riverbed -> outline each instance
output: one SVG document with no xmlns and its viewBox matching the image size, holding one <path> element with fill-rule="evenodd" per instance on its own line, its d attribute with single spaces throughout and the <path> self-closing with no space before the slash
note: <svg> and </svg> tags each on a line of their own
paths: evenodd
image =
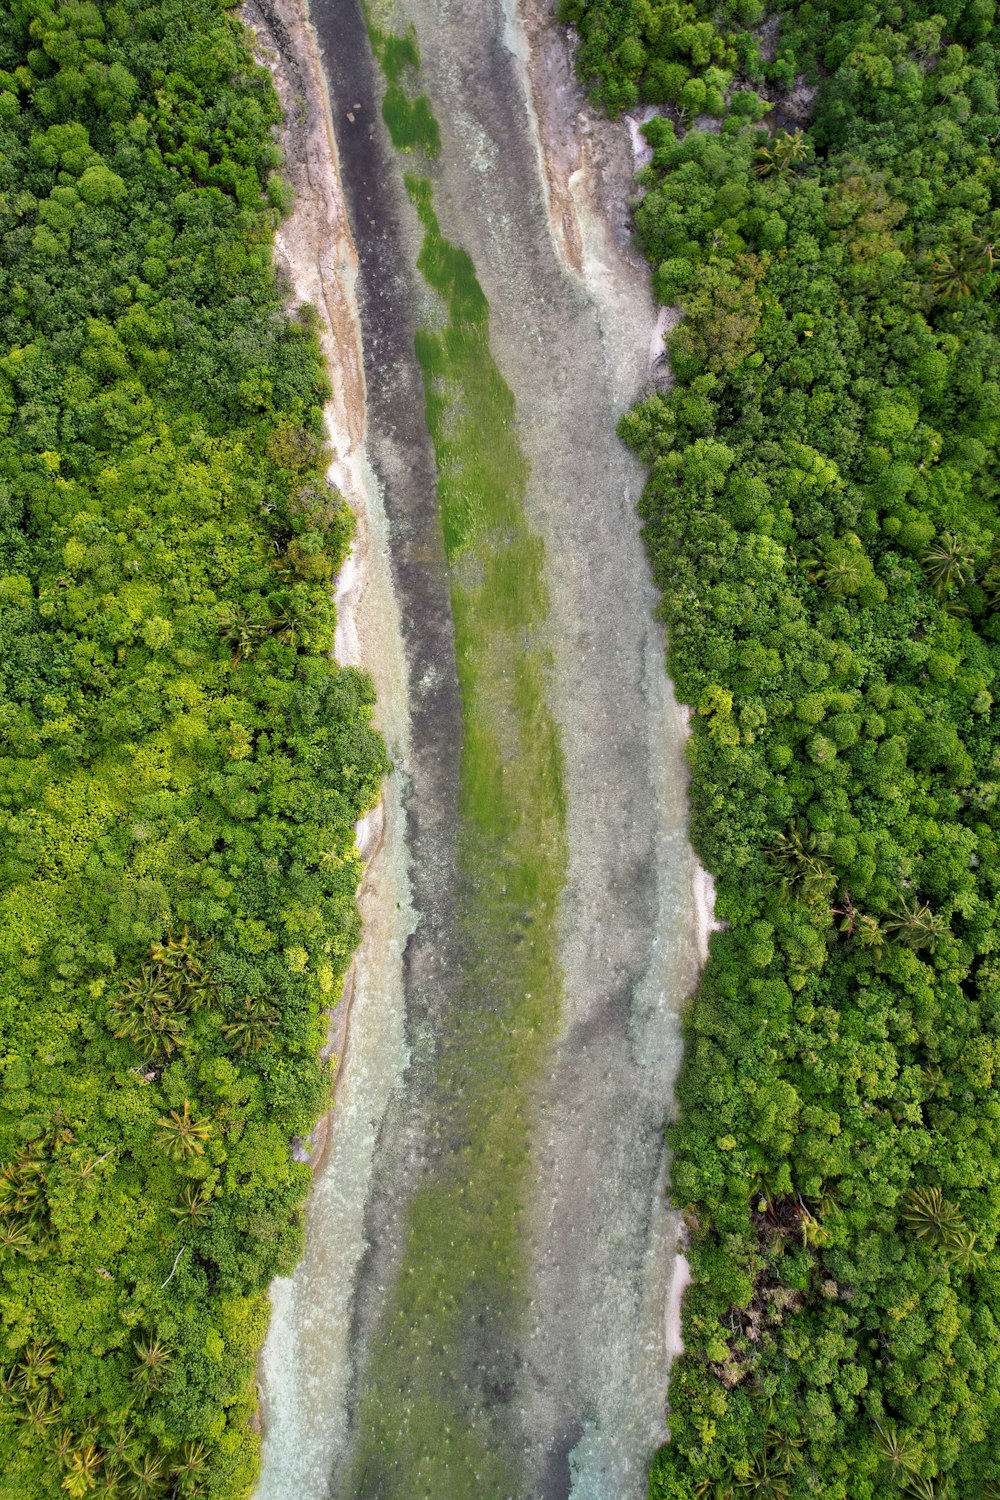
<svg viewBox="0 0 1000 1500">
<path fill-rule="evenodd" d="M 489 306 L 489 353 L 513 400 L 513 434 L 528 475 L 517 500 L 539 569 L 541 606 L 510 649 L 536 664 L 558 777 L 559 828 L 544 832 L 559 888 L 550 913 L 507 909 L 499 884 L 502 847 L 483 865 L 470 953 L 468 757 L 483 709 L 469 687 L 467 630 L 455 628 L 456 572 L 445 553 L 415 333 L 441 324 L 441 308 L 415 268 L 423 232 L 402 175 L 425 166 L 394 151 L 380 116 L 383 87 L 355 0 L 316 0 L 314 7 L 357 274 L 350 291 L 363 353 L 366 428 L 355 434 L 354 507 L 363 511 L 369 584 L 360 591 L 356 649 L 375 673 L 392 761 L 382 840 L 362 898 L 367 937 L 354 969 L 350 1025 L 334 1110 L 309 1209 L 306 1255 L 294 1279 L 276 1285 L 263 1369 L 264 1460 L 258 1500 L 370 1494 L 443 1497 L 411 1455 L 420 1440 L 406 1398 L 420 1336 L 401 1278 L 442 1275 L 441 1223 L 419 1230 L 420 1204 L 459 1202 L 462 1162 L 483 1162 L 470 1088 L 497 1089 L 502 1052 L 488 1074 L 441 1063 L 488 1033 L 469 1031 L 470 977 L 487 997 L 520 943 L 553 945 L 538 1039 L 510 1091 L 518 1107 L 501 1149 L 519 1154 L 513 1242 L 490 1301 L 479 1273 L 444 1315 L 447 1287 L 420 1313 L 441 1376 L 421 1374 L 420 1396 L 457 1425 L 446 1490 L 457 1495 L 640 1500 L 649 1456 L 664 1436 L 677 1221 L 666 1205 L 663 1133 L 680 1055 L 679 1013 L 698 973 L 696 869 L 686 836 L 684 721 L 663 668 L 664 646 L 634 510 L 643 475 L 614 435 L 618 416 L 648 381 L 655 321 L 646 268 L 629 243 L 630 132 L 590 116 L 571 73 L 567 43 L 543 8 L 519 13 L 494 0 L 465 5 L 412 0 L 392 11 L 395 30 L 412 23 L 420 48 L 419 78 L 441 127 L 441 155 L 428 169 L 442 235 L 469 254 Z M 523 747 L 510 750 L 507 784 L 543 776 Z M 495 1233 L 499 1199 L 462 1223 L 462 1234 Z M 512 999 L 499 984 L 482 1013 L 501 1022 Z M 512 867 L 530 846 L 531 826 L 511 832 Z M 481 1432 L 491 1468 L 481 1472 L 472 1435 Z M 473 1265 L 489 1248 L 469 1240 L 463 1259 Z"/>
</svg>

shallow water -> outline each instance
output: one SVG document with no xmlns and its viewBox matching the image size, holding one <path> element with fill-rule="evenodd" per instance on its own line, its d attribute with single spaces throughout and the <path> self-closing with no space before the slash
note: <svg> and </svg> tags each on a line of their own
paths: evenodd
<svg viewBox="0 0 1000 1500">
<path fill-rule="evenodd" d="M 511 663 L 536 661 L 557 744 L 559 818 L 539 790 L 546 761 L 532 756 L 501 664 L 478 661 L 468 630 L 484 618 L 479 575 L 446 566 L 413 335 L 443 314 L 414 267 L 422 234 L 401 171 L 425 169 L 392 151 L 379 115 L 381 89 L 354 0 L 317 0 L 313 15 L 324 49 L 344 181 L 360 261 L 359 296 L 369 398 L 369 459 L 388 518 L 388 542 L 411 687 L 408 734 L 389 746 L 398 764 L 388 802 L 382 911 L 405 901 L 409 857 L 416 926 L 406 948 L 367 970 L 362 960 L 331 1141 L 311 1199 L 307 1254 L 293 1280 L 278 1284 L 264 1364 L 265 1434 L 260 1500 L 376 1495 L 639 1499 L 649 1456 L 662 1435 L 668 1356 L 665 1321 L 677 1225 L 665 1208 L 662 1130 L 679 1057 L 679 1010 L 696 977 L 692 856 L 686 840 L 682 717 L 671 696 L 634 507 L 642 476 L 613 434 L 617 417 L 646 380 L 654 316 L 643 265 L 602 228 L 599 205 L 580 204 L 589 251 L 583 283 L 560 261 L 550 230 L 514 20 L 497 0 L 395 6 L 394 28 L 413 22 L 422 52 L 420 76 L 442 128 L 442 157 L 429 171 L 442 233 L 469 252 L 490 306 L 490 348 L 515 402 L 514 435 L 530 471 L 518 503 L 526 534 L 541 548 L 545 604 L 510 644 Z M 501 771 L 525 815 L 470 843 L 469 749 L 487 719 L 501 749 Z M 508 899 L 499 870 L 531 867 L 533 827 L 552 847 L 544 870 L 560 882 L 557 905 Z M 548 953 L 542 1009 L 533 1021 L 517 988 L 524 942 Z M 483 1274 L 506 1205 L 511 1232 L 491 1276 Z M 442 1453 L 437 1468 L 422 1467 L 431 1426 Z M 482 1212 L 458 1212 L 463 1192 L 475 1190 Z"/>
</svg>

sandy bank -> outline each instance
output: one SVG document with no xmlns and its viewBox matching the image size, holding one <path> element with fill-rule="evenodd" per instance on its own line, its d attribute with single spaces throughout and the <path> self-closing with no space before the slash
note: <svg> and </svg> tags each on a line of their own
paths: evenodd
<svg viewBox="0 0 1000 1500">
<path fill-rule="evenodd" d="M 693 873 L 697 940 L 700 964 L 704 967 L 709 955 L 709 941 L 712 933 L 724 929 L 725 923 L 715 917 L 715 903 L 716 895 L 714 877 L 695 859 Z M 683 705 L 685 737 L 689 737 L 691 733 L 692 708 L 688 705 Z"/>
<path fill-rule="evenodd" d="M 310 304 L 318 314 L 317 329 L 332 392 L 323 412 L 331 451 L 328 479 L 342 492 L 356 519 L 355 537 L 336 584 L 335 656 L 340 665 L 367 666 L 359 634 L 359 614 L 369 581 L 371 546 L 368 487 L 365 471 L 366 394 L 360 332 L 354 299 L 358 262 L 343 195 L 324 76 L 304 0 L 247 0 L 242 12 L 257 38 L 259 56 L 271 73 L 283 111 L 281 140 L 284 156 L 283 170 L 295 189 L 294 209 L 275 235 L 275 259 L 279 276 L 287 282 L 289 312 Z M 363 913 L 377 900 L 378 857 L 386 825 L 382 802 L 356 825 L 356 846 L 366 866 L 358 898 Z M 324 1057 L 342 1066 L 347 1044 L 357 956 L 345 976 L 340 1000 L 332 1012 Z M 315 1166 L 321 1160 L 329 1127 L 328 1114 L 315 1126 L 307 1153 Z"/>
<path fill-rule="evenodd" d="M 633 243 L 631 215 L 635 161 L 631 140 L 618 123 L 598 114 L 589 104 L 574 71 L 575 36 L 555 22 L 551 0 L 503 0 L 507 44 L 525 72 L 527 103 L 537 150 L 552 237 L 561 261 L 606 302 L 621 286 L 621 263 L 645 271 L 645 262 Z"/>
<path fill-rule="evenodd" d="M 261 1500 L 279 1500 L 307 1492 L 306 1473 L 315 1471 L 318 1491 L 332 1444 L 328 1432 L 344 1402 L 336 1382 L 314 1379 L 349 1327 L 353 1279 L 365 1248 L 363 1216 L 375 1133 L 407 1061 L 403 1035 L 402 954 L 413 923 L 401 798 L 409 751 L 409 691 L 397 602 L 390 573 L 387 523 L 380 489 L 366 451 L 366 391 L 356 290 L 358 262 L 343 192 L 323 69 L 304 0 L 248 0 L 241 12 L 256 37 L 258 57 L 269 67 L 283 110 L 283 172 L 295 189 L 295 207 L 276 234 L 275 257 L 290 311 L 309 303 L 314 309 L 331 392 L 324 414 L 331 453 L 329 478 L 343 494 L 357 521 L 354 542 L 337 581 L 335 656 L 339 663 L 366 668 L 374 680 L 377 698 L 375 718 L 397 773 L 388 777 L 381 802 L 356 825 L 355 842 L 365 867 L 358 897 L 363 936 L 330 1019 L 324 1054 L 338 1068 L 334 1102 L 300 1152 L 314 1167 L 314 1187 L 307 1206 L 307 1241 L 303 1260 L 293 1278 L 278 1279 L 271 1287 L 272 1316 L 260 1364 L 263 1423 L 262 1471 L 257 1493 Z"/>
<path fill-rule="evenodd" d="M 544 187 L 551 237 L 561 260 L 588 291 L 598 311 L 609 364 L 613 367 L 621 328 L 635 328 L 634 309 L 623 310 L 622 296 L 635 298 L 636 279 L 648 286 L 648 267 L 633 240 L 634 173 L 649 161 L 653 153 L 641 133 L 641 125 L 657 112 L 651 109 L 633 111 L 623 122 L 606 120 L 589 106 L 574 72 L 575 37 L 553 23 L 551 0 L 504 0 L 508 44 L 524 71 L 529 110 Z M 677 1246 L 676 1231 L 663 1226 L 656 1254 L 668 1258 L 665 1278 L 653 1283 L 661 1299 L 667 1362 L 682 1353 L 681 1316 L 683 1294 L 690 1281 L 688 1262 Z M 721 927 L 714 914 L 715 890 L 713 878 L 691 853 L 689 863 L 692 898 L 688 907 L 698 968 L 708 960 L 710 934 Z M 683 316 L 680 307 L 653 307 L 646 329 L 647 381 L 657 389 L 669 389 L 673 382 L 666 355 L 665 338 Z M 677 721 L 681 737 L 689 732 L 690 710 L 677 704 L 666 723 Z M 638 393 L 622 386 L 619 395 L 624 406 Z M 664 1366 L 645 1371 L 645 1378 L 664 1379 Z M 634 280 L 621 274 L 625 267 L 639 270 Z M 674 921 L 675 909 L 660 920 Z M 668 746 L 663 746 L 664 760 L 669 763 Z"/>
</svg>

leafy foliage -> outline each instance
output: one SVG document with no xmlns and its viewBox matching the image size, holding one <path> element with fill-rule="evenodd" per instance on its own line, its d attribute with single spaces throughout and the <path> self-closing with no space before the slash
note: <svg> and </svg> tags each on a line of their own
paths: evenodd
<svg viewBox="0 0 1000 1500">
<path fill-rule="evenodd" d="M 330 1085 L 318 1048 L 358 931 L 353 821 L 374 801 L 385 765 L 367 678 L 334 665 L 331 581 L 350 542 L 351 515 L 325 479 L 321 362 L 309 312 L 286 316 L 271 259 L 272 232 L 287 193 L 275 174 L 277 101 L 237 22 L 212 0 L 13 0 L 0 13 L 0 628 L 0 1497 L 12 1500 L 79 1494 L 245 1496 L 255 1473 L 253 1362 L 265 1327 L 267 1282 L 296 1261 L 309 1168 L 291 1159 L 290 1138 L 308 1133 Z"/>
<path fill-rule="evenodd" d="M 694 1281 L 684 1301 L 685 1352 L 670 1381 L 672 1443 L 653 1466 L 654 1497 L 749 1493 L 859 1500 L 902 1493 L 975 1497 L 997 1487 L 1000 1174 L 995 1072 L 1000 1059 L 997 854 L 998 518 L 995 456 L 1000 433 L 995 242 L 1000 223 L 996 78 L 1000 42 L 992 4 L 785 4 L 764 24 L 756 6 L 581 0 L 565 12 L 581 30 L 580 68 L 609 108 L 641 98 L 669 101 L 669 111 L 644 128 L 653 153 L 635 215 L 659 297 L 685 313 L 668 342 L 674 386 L 653 393 L 623 420 L 623 434 L 652 467 L 642 506 L 679 694 L 694 707 L 692 839 L 718 881 L 719 932 L 690 1015 L 678 1121 L 672 1127 L 674 1197 L 685 1208 Z M 706 112 L 723 117 L 716 129 L 687 128 Z"/>
</svg>

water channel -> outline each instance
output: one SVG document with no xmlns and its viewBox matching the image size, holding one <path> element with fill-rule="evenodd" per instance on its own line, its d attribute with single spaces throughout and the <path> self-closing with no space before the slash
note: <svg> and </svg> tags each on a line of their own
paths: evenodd
<svg viewBox="0 0 1000 1500">
<path fill-rule="evenodd" d="M 357 0 L 313 0 L 357 273 L 350 278 L 363 352 L 367 428 L 354 476 L 372 583 L 358 613 L 359 658 L 374 671 L 394 770 L 386 793 L 383 832 L 362 899 L 367 934 L 353 977 L 349 1037 L 309 1209 L 306 1255 L 292 1280 L 277 1283 L 262 1367 L 264 1442 L 258 1500 L 451 1500 L 640 1500 L 649 1455 L 663 1438 L 677 1222 L 666 1206 L 663 1131 L 680 1054 L 679 1011 L 697 976 L 696 867 L 686 839 L 684 717 L 671 695 L 635 509 L 642 475 L 615 436 L 616 418 L 648 381 L 654 318 L 644 266 L 628 243 L 629 132 L 589 118 L 545 11 L 519 14 L 498 0 L 403 0 L 386 21 L 420 43 L 412 87 L 425 91 L 440 127 L 441 153 L 431 160 L 394 149 L 380 113 L 385 89 Z M 430 222 L 403 173 L 425 177 L 441 244 L 466 252 L 489 311 L 466 323 L 416 269 Z M 472 474 L 487 500 L 472 540 L 446 546 L 437 487 L 457 505 Z M 460 351 L 451 384 L 417 361 L 418 331 L 427 349 Z M 424 413 L 427 392 L 440 397 L 437 424 Z"/>
</svg>

